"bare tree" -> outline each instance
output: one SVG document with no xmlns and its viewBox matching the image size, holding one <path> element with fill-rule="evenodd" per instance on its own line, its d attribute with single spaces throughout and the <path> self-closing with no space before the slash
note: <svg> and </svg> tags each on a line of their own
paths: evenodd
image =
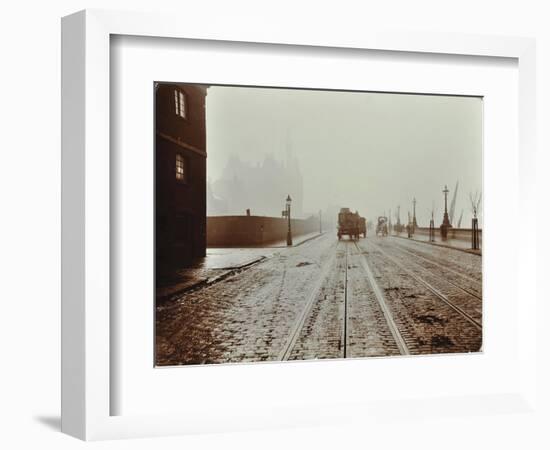
<svg viewBox="0 0 550 450">
<path fill-rule="evenodd" d="M 428 212 L 431 214 L 431 218 L 433 221 L 436 215 L 437 215 L 437 211 L 438 211 L 436 207 L 435 206 L 435 202 L 436 201 L 432 200 L 431 210 Z"/>
<path fill-rule="evenodd" d="M 477 191 L 474 194 L 470 192 L 469 197 L 471 206 L 471 210 L 473 214 L 474 218 L 477 218 L 477 214 L 479 213 L 480 209 L 480 204 L 482 196 L 481 197 L 481 192 Z"/>
<path fill-rule="evenodd" d="M 480 248 L 480 238 L 478 226 L 478 221 L 477 216 L 480 210 L 481 192 L 476 191 L 475 195 L 471 193 L 469 194 L 471 209 L 473 214 L 472 223 L 472 249 L 476 249 L 476 250 Z"/>
</svg>

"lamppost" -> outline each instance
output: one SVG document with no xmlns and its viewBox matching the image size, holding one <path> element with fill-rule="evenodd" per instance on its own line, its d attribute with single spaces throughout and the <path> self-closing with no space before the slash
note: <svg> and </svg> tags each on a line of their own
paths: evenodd
<svg viewBox="0 0 550 450">
<path fill-rule="evenodd" d="M 412 225 L 413 229 L 413 234 L 418 225 L 417 226 L 416 212 L 416 202 L 417 204 L 416 198 L 413 198 L 413 221 Z"/>
<path fill-rule="evenodd" d="M 319 226 L 320 234 L 322 234 L 322 212 L 323 211 L 319 210 Z"/>
<path fill-rule="evenodd" d="M 440 228 L 441 230 L 441 236 L 443 240 L 447 240 L 447 236 L 448 230 L 451 226 L 448 214 L 447 207 L 447 196 L 449 192 L 449 191 L 446 184 L 445 187 L 443 191 L 444 195 L 445 205 L 443 222 Z"/>
<path fill-rule="evenodd" d="M 287 238 L 287 246 L 291 246 L 293 245 L 292 241 L 291 228 L 291 212 L 290 214 L 291 208 L 291 203 L 292 199 L 291 199 L 290 195 L 288 195 L 286 201 L 286 214 L 288 223 Z"/>
<path fill-rule="evenodd" d="M 472 219 L 472 249 L 478 250 L 480 248 L 479 235 L 478 220 L 477 215 L 479 211 L 479 206 L 481 199 L 481 195 L 476 192 L 475 196 L 470 193 L 470 199 L 472 207 L 473 218 Z"/>
<path fill-rule="evenodd" d="M 400 221 L 400 205 L 398 205 L 397 208 L 397 220 L 395 228 L 396 228 L 397 233 L 401 233 L 402 231 L 402 225 Z"/>
<path fill-rule="evenodd" d="M 432 207 L 430 224 L 429 233 L 429 241 L 431 242 L 435 242 L 435 234 L 434 215 L 434 210 Z"/>
</svg>

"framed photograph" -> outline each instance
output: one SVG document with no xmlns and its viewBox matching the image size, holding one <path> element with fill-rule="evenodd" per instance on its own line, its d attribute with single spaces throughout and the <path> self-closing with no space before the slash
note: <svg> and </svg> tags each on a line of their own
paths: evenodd
<svg viewBox="0 0 550 450">
<path fill-rule="evenodd" d="M 509 224 L 533 221 L 535 58 L 534 41 L 522 38 L 374 31 L 318 35 L 290 29 L 268 37 L 252 27 L 208 29 L 201 20 L 185 25 L 168 15 L 83 11 L 62 19 L 63 72 L 62 431 L 85 440 L 269 428 L 384 419 L 390 421 L 424 417 L 492 415 L 505 409 L 521 415 L 533 410 L 536 395 L 535 306 L 534 235 L 510 233 Z"/>
<path fill-rule="evenodd" d="M 481 352 L 482 348 L 482 294 L 481 215 L 483 97 L 472 96 L 253 87 L 165 82 L 155 82 L 155 366 L 162 367 L 181 365 L 321 359 L 339 359 L 383 356 Z M 457 177 L 452 192 L 443 182 Z M 424 208 L 417 207 L 419 199 L 426 199 Z"/>
</svg>

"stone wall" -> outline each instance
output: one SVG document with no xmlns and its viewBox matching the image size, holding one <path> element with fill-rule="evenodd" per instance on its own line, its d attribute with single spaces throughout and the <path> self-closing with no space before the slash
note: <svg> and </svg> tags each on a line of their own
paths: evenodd
<svg viewBox="0 0 550 450">
<path fill-rule="evenodd" d="M 264 245 L 286 240 L 288 223 L 286 218 L 282 218 L 259 216 L 213 216 L 207 218 L 207 247 L 251 247 Z M 319 219 L 313 216 L 307 219 L 291 219 L 291 228 L 293 237 L 314 232 L 319 230 Z"/>
</svg>

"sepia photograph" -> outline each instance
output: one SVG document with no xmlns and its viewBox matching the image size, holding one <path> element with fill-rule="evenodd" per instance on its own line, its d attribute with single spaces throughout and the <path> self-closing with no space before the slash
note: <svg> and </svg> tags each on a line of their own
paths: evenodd
<svg viewBox="0 0 550 450">
<path fill-rule="evenodd" d="M 482 352 L 483 97 L 199 84 L 160 81 L 154 83 L 155 116 L 154 121 L 155 257 L 155 366 L 246 363 Z"/>
</svg>

